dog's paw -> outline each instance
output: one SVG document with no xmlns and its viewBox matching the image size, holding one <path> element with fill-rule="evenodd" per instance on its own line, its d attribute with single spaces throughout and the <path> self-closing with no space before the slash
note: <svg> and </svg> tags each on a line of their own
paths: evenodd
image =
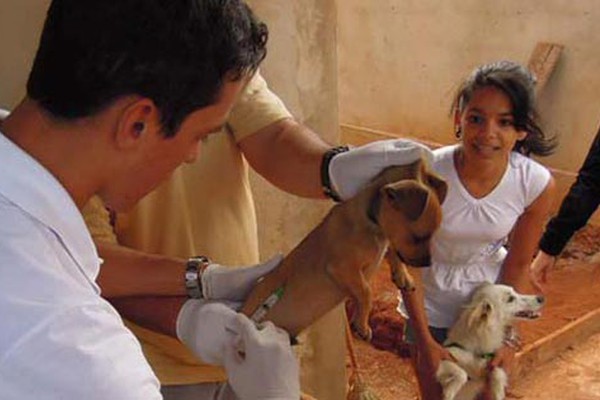
<svg viewBox="0 0 600 400">
<path fill-rule="evenodd" d="M 361 339 L 365 341 L 370 342 L 372 338 L 372 330 L 368 325 L 366 326 L 361 326 L 357 323 L 353 323 L 353 329 L 357 336 Z"/>
</svg>

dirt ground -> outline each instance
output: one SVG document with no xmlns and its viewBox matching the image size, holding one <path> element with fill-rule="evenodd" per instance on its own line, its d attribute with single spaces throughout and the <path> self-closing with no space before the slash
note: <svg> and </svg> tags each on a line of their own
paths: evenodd
<svg viewBox="0 0 600 400">
<path fill-rule="evenodd" d="M 540 319 L 522 325 L 522 335 L 525 345 L 533 343 L 562 328 L 570 322 L 600 308 L 600 259 L 596 255 L 600 250 L 600 228 L 588 226 L 575 236 L 550 275 L 546 291 L 547 303 Z M 396 313 L 397 292 L 389 278 L 389 271 L 385 265 L 372 280 L 371 285 L 375 294 L 375 302 L 370 321 L 374 334 L 373 343 L 366 343 L 357 339 L 353 341 L 359 365 L 359 372 L 370 389 L 382 400 L 417 399 L 414 376 L 407 357 L 407 349 L 402 340 L 403 319 Z M 538 399 L 570 399 L 583 400 L 600 399 L 600 364 L 596 364 L 590 370 L 581 359 L 590 354 L 590 348 L 595 349 L 594 358 L 588 357 L 588 364 L 594 360 L 600 363 L 600 350 L 593 346 L 600 344 L 600 335 L 596 335 L 580 344 L 583 349 L 572 348 L 549 363 L 529 370 L 515 382 L 512 392 L 513 398 Z M 581 391 L 580 386 L 583 381 L 587 389 Z"/>
</svg>

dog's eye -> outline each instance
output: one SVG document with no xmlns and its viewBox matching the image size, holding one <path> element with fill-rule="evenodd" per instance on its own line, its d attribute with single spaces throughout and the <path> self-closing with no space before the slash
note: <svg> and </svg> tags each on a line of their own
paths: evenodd
<svg viewBox="0 0 600 400">
<path fill-rule="evenodd" d="M 507 300 L 508 303 L 510 303 L 516 300 L 516 297 L 512 295 L 510 295 Z"/>
</svg>

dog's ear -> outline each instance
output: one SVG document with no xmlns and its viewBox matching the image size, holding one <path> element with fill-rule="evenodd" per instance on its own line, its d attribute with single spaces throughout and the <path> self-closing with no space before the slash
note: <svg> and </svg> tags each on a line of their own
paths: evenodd
<svg viewBox="0 0 600 400">
<path fill-rule="evenodd" d="M 491 317 L 494 307 L 492 303 L 486 300 L 482 300 L 472 306 L 471 311 L 468 318 L 468 326 L 471 327 L 477 324 L 477 325 L 484 322 L 487 322 Z"/>
<path fill-rule="evenodd" d="M 409 220 L 414 221 L 418 219 L 422 214 L 427 204 L 429 192 L 426 188 L 417 182 L 409 181 L 401 181 L 399 182 L 386 185 L 382 188 L 382 190 L 386 200 L 396 209 L 402 212 Z"/>
<path fill-rule="evenodd" d="M 443 179 L 436 175 L 426 171 L 425 177 L 426 181 L 432 188 L 435 192 L 441 205 L 446 197 L 448 188 L 447 183 Z"/>
</svg>

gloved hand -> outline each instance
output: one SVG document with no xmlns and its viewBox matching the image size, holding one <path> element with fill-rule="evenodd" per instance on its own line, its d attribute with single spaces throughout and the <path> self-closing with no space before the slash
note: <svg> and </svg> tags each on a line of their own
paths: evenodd
<svg viewBox="0 0 600 400">
<path fill-rule="evenodd" d="M 393 139 L 373 142 L 334 156 L 331 160 L 329 166 L 329 176 L 332 188 L 342 200 L 346 200 L 354 196 L 384 169 L 390 166 L 411 164 L 423 156 L 430 165 L 433 158 L 431 150 L 424 145 L 414 141 L 403 139 Z"/>
<path fill-rule="evenodd" d="M 253 266 L 240 268 L 234 267 L 228 267 L 217 264 L 210 264 L 204 271 L 201 277 L 202 291 L 204 299 L 215 300 L 244 301 L 256 283 L 258 279 L 277 267 L 283 259 L 283 255 L 279 254 L 264 263 Z"/>
<path fill-rule="evenodd" d="M 232 336 L 228 332 L 229 326 L 233 326 L 238 314 L 236 310 L 242 307 L 240 303 L 207 301 L 203 299 L 190 299 L 185 302 L 178 315 L 176 323 L 176 331 L 178 339 L 206 363 L 217 365 L 222 365 L 226 346 L 230 344 Z"/>
<path fill-rule="evenodd" d="M 300 396 L 299 373 L 298 363 L 292 351 L 288 334 L 268 321 L 257 328 L 254 323 L 242 314 L 238 314 L 231 327 L 237 334 L 231 345 L 226 347 L 224 362 L 230 385 L 240 400 L 298 400 Z"/>
</svg>

